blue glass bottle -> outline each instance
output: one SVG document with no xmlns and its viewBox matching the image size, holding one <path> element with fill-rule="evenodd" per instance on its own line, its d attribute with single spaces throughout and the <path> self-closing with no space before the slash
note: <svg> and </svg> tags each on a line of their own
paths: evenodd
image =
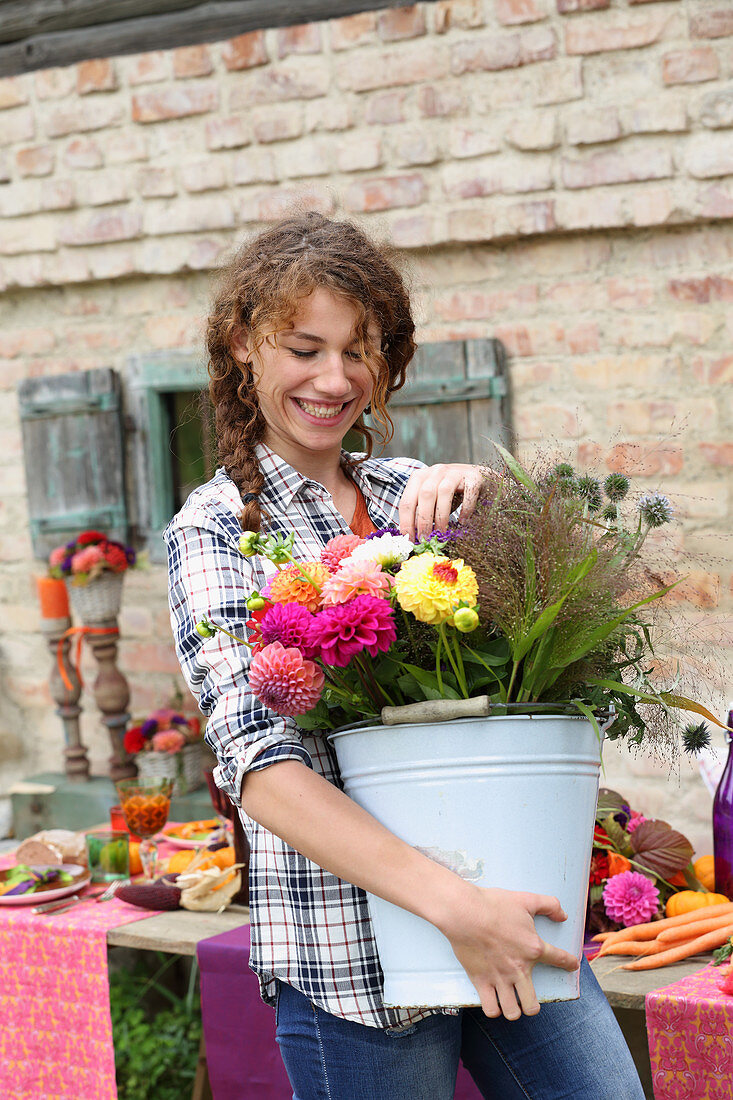
<svg viewBox="0 0 733 1100">
<path fill-rule="evenodd" d="M 715 793 L 713 805 L 713 838 L 715 873 L 715 890 L 733 900 L 733 738 L 730 733 L 725 733 L 728 746 L 728 759 Z M 733 728 L 733 704 L 728 716 L 728 726 Z"/>
</svg>

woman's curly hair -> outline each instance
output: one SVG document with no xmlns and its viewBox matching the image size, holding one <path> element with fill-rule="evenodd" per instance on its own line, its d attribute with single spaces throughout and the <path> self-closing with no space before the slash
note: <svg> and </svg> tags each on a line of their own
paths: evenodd
<svg viewBox="0 0 733 1100">
<path fill-rule="evenodd" d="M 289 327 L 301 300 L 318 288 L 325 288 L 353 305 L 356 315 L 356 333 L 362 356 L 376 381 L 370 401 L 380 443 L 389 441 L 394 426 L 385 406 L 391 393 L 404 385 L 406 369 L 415 352 L 414 325 L 408 293 L 390 247 L 372 242 L 362 230 L 349 221 L 333 220 L 313 211 L 287 217 L 244 243 L 224 273 L 207 322 L 209 391 L 214 409 L 219 460 L 243 496 L 244 506 L 240 519 L 243 530 L 261 530 L 262 514 L 257 497 L 265 483 L 254 448 L 263 438 L 266 425 L 258 404 L 251 363 L 241 363 L 232 352 L 233 342 L 244 333 L 251 337 L 251 346 L 255 351 L 265 342 L 275 347 L 276 334 Z M 365 436 L 367 455 L 373 451 L 373 429 L 360 418 L 354 426 Z M 381 348 L 376 350 L 366 334 L 371 319 L 381 328 Z"/>
</svg>

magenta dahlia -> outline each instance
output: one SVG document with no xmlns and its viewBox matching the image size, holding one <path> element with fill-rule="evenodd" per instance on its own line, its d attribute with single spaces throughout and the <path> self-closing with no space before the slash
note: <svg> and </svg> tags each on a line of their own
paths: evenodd
<svg viewBox="0 0 733 1100">
<path fill-rule="evenodd" d="M 622 924 L 626 927 L 648 922 L 658 910 L 659 898 L 659 889 L 642 873 L 631 871 L 625 871 L 608 879 L 603 891 L 603 900 L 607 915 L 613 920 Z"/>
<path fill-rule="evenodd" d="M 298 648 L 285 648 L 278 640 L 268 645 L 251 659 L 249 681 L 252 692 L 266 707 L 283 716 L 302 714 L 313 708 L 320 699 L 325 679 L 323 672 L 310 660 L 305 659 Z"/>
<path fill-rule="evenodd" d="M 318 652 L 318 643 L 314 636 L 315 617 L 301 604 L 288 603 L 286 604 L 275 604 L 268 608 L 261 620 L 260 628 L 263 641 L 266 645 L 276 641 L 281 642 L 285 648 L 295 647 L 299 649 L 305 658 L 312 658 Z"/>
<path fill-rule="evenodd" d="M 347 603 L 326 607 L 315 616 L 315 635 L 320 647 L 320 657 L 326 664 L 338 667 L 346 667 L 353 656 L 365 651 L 372 657 L 387 651 L 396 638 L 396 631 L 393 611 L 388 601 L 367 594 L 358 596 Z"/>
</svg>

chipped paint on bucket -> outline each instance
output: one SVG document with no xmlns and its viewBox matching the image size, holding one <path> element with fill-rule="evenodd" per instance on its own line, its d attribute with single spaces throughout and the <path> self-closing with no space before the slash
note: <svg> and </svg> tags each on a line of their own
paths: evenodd
<svg viewBox="0 0 733 1100">
<path fill-rule="evenodd" d="M 557 896 L 569 918 L 561 925 L 539 915 L 534 922 L 543 939 L 581 957 L 601 749 L 592 724 L 582 717 L 522 716 L 463 718 L 452 721 L 358 728 L 329 734 L 336 751 L 346 793 L 398 836 L 474 884 Z M 447 939 L 430 923 L 373 895 L 367 895 L 384 979 L 384 1004 L 390 1006 L 464 1006 L 480 1004 L 476 990 L 455 957 Z M 579 975 L 538 963 L 532 971 L 539 1002 L 574 999 L 579 996 Z"/>
</svg>

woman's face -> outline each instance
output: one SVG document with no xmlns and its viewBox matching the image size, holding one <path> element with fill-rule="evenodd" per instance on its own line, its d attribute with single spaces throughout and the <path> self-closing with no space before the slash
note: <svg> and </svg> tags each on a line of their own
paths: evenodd
<svg viewBox="0 0 733 1100">
<path fill-rule="evenodd" d="M 371 400 L 374 380 L 360 353 L 355 329 L 356 313 L 352 305 L 324 288 L 318 288 L 302 300 L 289 328 L 277 334 L 275 348 L 264 342 L 253 356 L 246 340 L 235 346 L 234 353 L 241 362 L 251 362 L 260 409 L 267 424 L 264 442 L 298 470 L 302 467 L 304 457 L 308 466 L 316 455 L 337 462 L 343 438 Z M 369 339 L 375 349 L 379 348 L 381 334 L 377 325 L 371 320 L 368 327 Z"/>
</svg>

